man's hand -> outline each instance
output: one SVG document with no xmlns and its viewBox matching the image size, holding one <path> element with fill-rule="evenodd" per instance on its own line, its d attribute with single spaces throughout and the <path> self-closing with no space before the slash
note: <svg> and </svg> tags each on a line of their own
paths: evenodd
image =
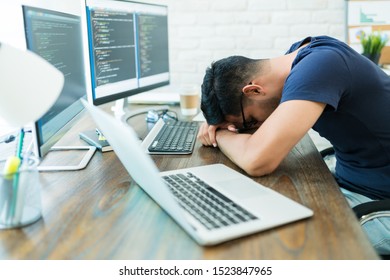
<svg viewBox="0 0 390 280">
<path fill-rule="evenodd" d="M 217 147 L 216 134 L 218 129 L 228 129 L 229 131 L 236 132 L 236 128 L 233 124 L 225 122 L 217 125 L 209 125 L 205 122 L 200 126 L 197 138 L 203 145 Z"/>
</svg>

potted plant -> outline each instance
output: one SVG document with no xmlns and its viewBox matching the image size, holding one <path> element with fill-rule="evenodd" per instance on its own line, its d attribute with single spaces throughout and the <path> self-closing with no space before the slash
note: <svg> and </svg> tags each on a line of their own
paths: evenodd
<svg viewBox="0 0 390 280">
<path fill-rule="evenodd" d="M 373 32 L 369 34 L 367 34 L 363 31 L 361 31 L 359 35 L 360 41 L 362 45 L 363 49 L 363 51 L 362 55 L 366 56 L 368 58 L 375 63 L 378 64 L 380 58 L 381 52 L 383 48 L 386 44 L 388 40 L 387 34 L 382 34 L 379 32 Z"/>
</svg>

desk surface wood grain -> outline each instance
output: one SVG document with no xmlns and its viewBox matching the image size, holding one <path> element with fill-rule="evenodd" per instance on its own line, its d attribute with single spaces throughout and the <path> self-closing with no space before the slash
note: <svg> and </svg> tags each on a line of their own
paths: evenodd
<svg viewBox="0 0 390 280">
<path fill-rule="evenodd" d="M 209 247 L 201 247 L 154 202 L 130 177 L 114 152 L 97 152 L 85 170 L 70 172 L 41 172 L 42 190 L 42 220 L 24 228 L 0 231 L 0 259 L 270 259 L 377 259 L 378 257 L 365 235 L 334 180 L 321 158 L 309 136 L 305 136 L 272 174 L 252 179 L 312 209 L 314 213 L 314 217 Z M 197 141 L 193 155 L 177 156 L 152 156 L 160 171 L 217 163 L 222 163 L 238 171 L 244 173 L 217 149 L 201 146 Z M 58 144 L 84 145 L 78 136 L 78 132 L 96 127 L 87 114 Z M 79 157 L 71 151 L 49 156 L 55 161 L 64 163 Z M 145 133 L 144 116 L 140 115 L 130 121 L 142 137 Z"/>
</svg>

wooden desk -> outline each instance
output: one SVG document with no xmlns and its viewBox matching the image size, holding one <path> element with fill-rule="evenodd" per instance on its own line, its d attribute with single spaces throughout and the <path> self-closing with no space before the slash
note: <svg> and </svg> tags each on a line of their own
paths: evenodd
<svg viewBox="0 0 390 280">
<path fill-rule="evenodd" d="M 24 228 L 0 231 L 0 259 L 270 259 L 377 259 L 378 257 L 361 228 L 310 138 L 306 136 L 291 152 L 274 173 L 254 180 L 277 191 L 314 210 L 314 216 L 308 219 L 251 235 L 211 247 L 200 247 L 153 201 L 133 182 L 114 152 L 101 153 L 97 152 L 86 169 L 74 172 L 66 172 L 42 173 L 42 196 L 43 218 L 34 224 Z M 186 156 L 152 156 L 161 171 L 166 170 L 209 164 L 218 162 L 240 171 L 235 165 L 231 162 L 217 149 L 204 147 L 198 142 L 192 155 Z M 85 144 L 78 138 L 78 132 L 96 127 L 87 115 L 58 144 Z M 145 133 L 144 115 L 133 118 L 130 122 L 142 130 L 140 134 Z M 61 153 L 61 160 L 65 160 L 69 155 Z"/>
</svg>

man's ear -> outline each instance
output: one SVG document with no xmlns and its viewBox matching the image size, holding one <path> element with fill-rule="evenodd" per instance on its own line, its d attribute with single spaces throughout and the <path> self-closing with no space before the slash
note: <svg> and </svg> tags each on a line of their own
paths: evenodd
<svg viewBox="0 0 390 280">
<path fill-rule="evenodd" d="M 248 97 L 262 96 L 265 95 L 264 91 L 262 87 L 262 86 L 255 84 L 250 84 L 245 86 L 244 86 L 242 90 L 244 94 Z"/>
</svg>

